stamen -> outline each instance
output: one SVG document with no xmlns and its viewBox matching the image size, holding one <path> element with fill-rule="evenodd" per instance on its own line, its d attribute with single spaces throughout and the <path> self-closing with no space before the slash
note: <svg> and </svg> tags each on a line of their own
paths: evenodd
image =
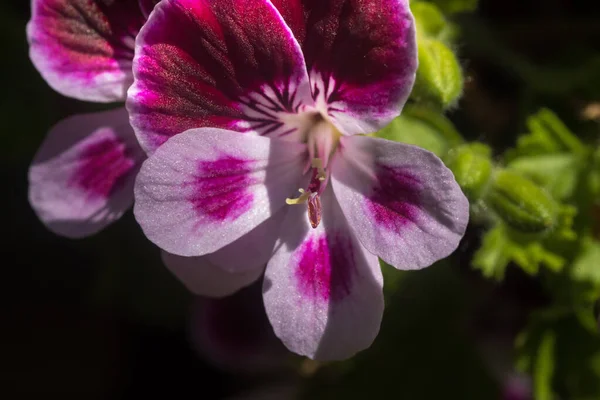
<svg viewBox="0 0 600 400">
<path fill-rule="evenodd" d="M 301 188 L 297 190 L 302 194 L 297 198 L 286 198 L 286 204 L 290 205 L 303 204 L 307 202 L 311 193 L 310 192 L 306 192 Z"/>
</svg>

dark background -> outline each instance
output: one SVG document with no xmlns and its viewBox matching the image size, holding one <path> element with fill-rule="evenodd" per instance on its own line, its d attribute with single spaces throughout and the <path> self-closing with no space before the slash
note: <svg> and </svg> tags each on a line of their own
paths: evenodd
<svg viewBox="0 0 600 400">
<path fill-rule="evenodd" d="M 0 176 L 2 198 L 1 241 L 3 273 L 0 290 L 3 300 L 0 325 L 0 396 L 7 399 L 36 398 L 50 394 L 66 399 L 106 399 L 150 397 L 219 399 L 267 385 L 273 384 L 307 388 L 331 399 L 341 396 L 345 366 L 340 364 L 338 371 L 312 374 L 311 366 L 292 356 L 284 368 L 266 371 L 235 371 L 192 347 L 189 325 L 194 300 L 160 263 L 158 250 L 144 238 L 130 213 L 96 236 L 82 240 L 69 240 L 53 235 L 37 220 L 27 201 L 27 169 L 48 128 L 63 118 L 76 113 L 108 108 L 63 97 L 48 87 L 28 60 L 25 27 L 29 14 L 29 0 L 3 0 L 0 6 L 0 47 L 2 54 L 0 83 Z M 459 251 L 450 260 L 420 273 L 402 275 L 399 292 L 388 304 L 381 334 L 372 348 L 351 362 L 354 395 L 417 399 L 498 399 L 501 385 L 489 369 L 486 342 L 501 343 L 492 347 L 501 352 L 505 345 L 509 356 L 513 335 L 522 327 L 528 311 L 546 302 L 535 282 L 511 269 L 504 284 L 486 282 L 469 269 L 469 256 L 478 245 L 479 231 L 472 227 Z M 567 121 L 576 118 L 578 107 L 597 96 L 598 87 L 580 88 L 568 99 L 553 93 L 550 81 L 531 91 L 536 71 L 518 67 L 514 59 L 527 59 L 533 66 L 571 68 L 589 56 L 582 48 L 598 50 L 600 31 L 598 2 L 559 0 L 482 0 L 477 14 L 457 18 L 463 34 L 457 50 L 468 77 L 463 100 L 449 114 L 465 136 L 492 144 L 497 151 L 513 144 L 515 136 L 523 131 L 523 117 L 543 105 L 552 107 Z M 228 327 L 242 336 L 260 319 L 255 310 L 246 322 Z"/>
</svg>

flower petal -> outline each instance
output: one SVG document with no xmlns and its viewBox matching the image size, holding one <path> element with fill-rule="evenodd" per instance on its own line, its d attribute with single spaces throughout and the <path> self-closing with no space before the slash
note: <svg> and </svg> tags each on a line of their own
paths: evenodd
<svg viewBox="0 0 600 400">
<path fill-rule="evenodd" d="M 312 93 L 318 108 L 329 115 L 338 128 L 345 134 L 371 133 L 386 125 L 399 114 L 412 88 L 417 67 L 417 55 L 414 20 L 409 8 L 409 0 L 272 0 L 302 47 L 310 77 Z"/>
<path fill-rule="evenodd" d="M 188 289 L 196 294 L 214 297 L 222 297 L 233 293 L 242 287 L 247 286 L 259 277 L 272 254 L 274 246 L 279 234 L 279 228 L 288 209 L 284 209 L 232 243 L 213 253 L 198 257 L 182 257 L 163 251 L 163 260 L 165 264 L 173 273 Z"/>
<path fill-rule="evenodd" d="M 139 146 L 129 124 L 126 110 L 123 108 L 112 111 L 73 116 L 62 121 L 52 128 L 35 156 L 29 171 L 29 200 L 36 214 L 49 229 L 60 235 L 75 238 L 87 236 L 97 232 L 120 217 L 132 205 L 134 178 L 145 155 Z"/>
<path fill-rule="evenodd" d="M 129 92 L 128 103 L 132 124 L 144 149 L 150 153 L 172 136 L 192 128 L 215 127 L 238 131 L 254 131 L 275 135 L 289 133 L 280 117 L 295 113 L 305 99 L 310 99 L 306 69 L 301 51 L 291 32 L 269 0 L 165 0 L 158 4 L 137 39 L 134 66 L 135 82 Z"/>
<path fill-rule="evenodd" d="M 215 299 L 199 297 L 194 300 L 190 314 L 190 341 L 192 345 L 204 359 L 212 362 L 217 366 L 230 372 L 253 374 L 271 372 L 281 373 L 282 368 L 289 367 L 289 353 L 274 334 L 265 313 L 262 299 L 261 284 L 257 282 L 231 296 L 220 299 Z M 285 399 L 293 397 L 278 397 L 278 399 Z M 262 397 L 256 398 L 266 400 Z"/>
<path fill-rule="evenodd" d="M 209 260 L 206 256 L 200 257 L 183 257 L 163 251 L 161 253 L 163 262 L 174 275 L 193 293 L 199 295 L 218 298 L 228 296 L 251 284 L 259 278 L 264 270 L 263 265 L 256 268 L 235 272 L 228 271 L 213 264 Z"/>
<path fill-rule="evenodd" d="M 112 1 L 108 0 L 32 0 L 32 15 L 27 27 L 27 35 L 30 46 L 30 57 L 35 66 L 51 87 L 63 95 L 83 100 L 102 102 L 121 101 L 125 99 L 127 89 L 132 82 L 132 66 L 135 36 L 145 21 L 145 17 L 137 0 Z"/>
<path fill-rule="evenodd" d="M 199 256 L 214 252 L 236 240 L 276 213 L 285 203 L 285 199 L 298 188 L 306 155 L 305 145 L 256 136 L 251 136 L 215 128 L 201 128 L 187 131 L 172 138 L 162 146 L 144 163 L 136 181 L 134 214 L 148 238 L 166 251 L 183 256 Z"/>
<path fill-rule="evenodd" d="M 267 266 L 263 286 L 263 293 L 266 311 L 276 334 L 291 351 L 319 360 L 333 360 L 347 358 L 370 345 L 378 333 L 384 305 L 382 290 L 383 280 L 377 257 L 367 252 L 353 235 L 331 190 L 324 192 L 322 197 L 323 215 L 322 223 L 315 229 L 311 229 L 304 206 L 292 206 L 284 223 L 280 241 L 276 246 L 277 250 Z"/>
<path fill-rule="evenodd" d="M 271 217 L 232 243 L 216 251 L 205 256 L 212 264 L 216 265 L 225 270 L 232 272 L 239 272 L 260 267 L 264 267 L 272 256 L 275 243 L 279 236 L 281 227 L 288 208 L 284 207 Z"/>
<path fill-rule="evenodd" d="M 468 201 L 457 184 L 451 171 L 432 153 L 417 147 L 381 139 L 359 136 L 342 138 L 340 154 L 335 158 L 332 170 L 332 183 L 334 191 L 350 224 L 365 247 L 388 263 L 400 269 L 419 269 L 430 265 L 439 259 L 446 257 L 456 249 L 468 223 L 469 213 Z"/>
</svg>

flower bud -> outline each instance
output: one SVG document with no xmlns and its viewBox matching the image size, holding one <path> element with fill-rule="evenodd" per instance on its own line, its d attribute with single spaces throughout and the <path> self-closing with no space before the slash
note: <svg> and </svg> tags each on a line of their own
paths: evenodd
<svg viewBox="0 0 600 400">
<path fill-rule="evenodd" d="M 418 46 L 418 53 L 419 67 L 417 71 L 416 79 L 412 94 L 412 98 L 418 102 L 431 103 L 437 107 L 444 109 L 453 105 L 462 93 L 463 85 L 463 74 L 459 63 L 452 50 L 439 40 L 427 39 L 421 37 Z"/>
<path fill-rule="evenodd" d="M 528 179 L 507 170 L 497 172 L 485 199 L 487 203 L 507 225 L 518 232 L 535 234 L 546 233 L 553 229 L 558 224 L 559 205 L 544 190 Z"/>
<path fill-rule="evenodd" d="M 450 150 L 444 159 L 446 165 L 453 173 L 457 182 L 467 197 L 472 202 L 476 201 L 481 198 L 488 187 L 492 171 L 491 151 L 488 146 L 480 143 L 472 143 L 459 146 Z"/>
</svg>

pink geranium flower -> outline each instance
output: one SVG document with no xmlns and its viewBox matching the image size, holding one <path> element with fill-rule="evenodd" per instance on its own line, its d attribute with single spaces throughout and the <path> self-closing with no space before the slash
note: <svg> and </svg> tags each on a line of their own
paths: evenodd
<svg viewBox="0 0 600 400">
<path fill-rule="evenodd" d="M 274 331 L 290 350 L 308 357 L 327 360 L 346 358 L 370 345 L 378 333 L 384 306 L 379 258 L 400 269 L 422 269 L 455 250 L 468 222 L 468 203 L 450 172 L 435 155 L 417 147 L 365 136 L 381 128 L 398 115 L 412 88 L 417 64 L 414 21 L 406 0 L 166 0 L 160 2 L 137 37 L 133 84 L 126 101 L 136 135 L 150 157 L 144 162 L 136 181 L 134 214 L 149 239 L 165 250 L 164 261 L 188 287 L 198 293 L 224 296 L 264 275 L 263 295 L 266 311 Z"/>
<path fill-rule="evenodd" d="M 73 238 L 86 236 L 95 233 L 120 217 L 133 204 L 133 185 L 135 176 L 145 156 L 138 144 L 129 122 L 126 110 L 122 107 L 111 111 L 73 116 L 62 121 L 52 128 L 35 156 L 29 172 L 29 196 L 32 207 L 43 223 L 55 233 Z M 125 100 L 127 90 L 133 80 L 131 71 L 135 37 L 157 0 L 31 0 L 31 14 L 27 29 L 31 60 L 42 76 L 53 89 L 66 96 L 93 102 L 116 102 Z"/>
</svg>

